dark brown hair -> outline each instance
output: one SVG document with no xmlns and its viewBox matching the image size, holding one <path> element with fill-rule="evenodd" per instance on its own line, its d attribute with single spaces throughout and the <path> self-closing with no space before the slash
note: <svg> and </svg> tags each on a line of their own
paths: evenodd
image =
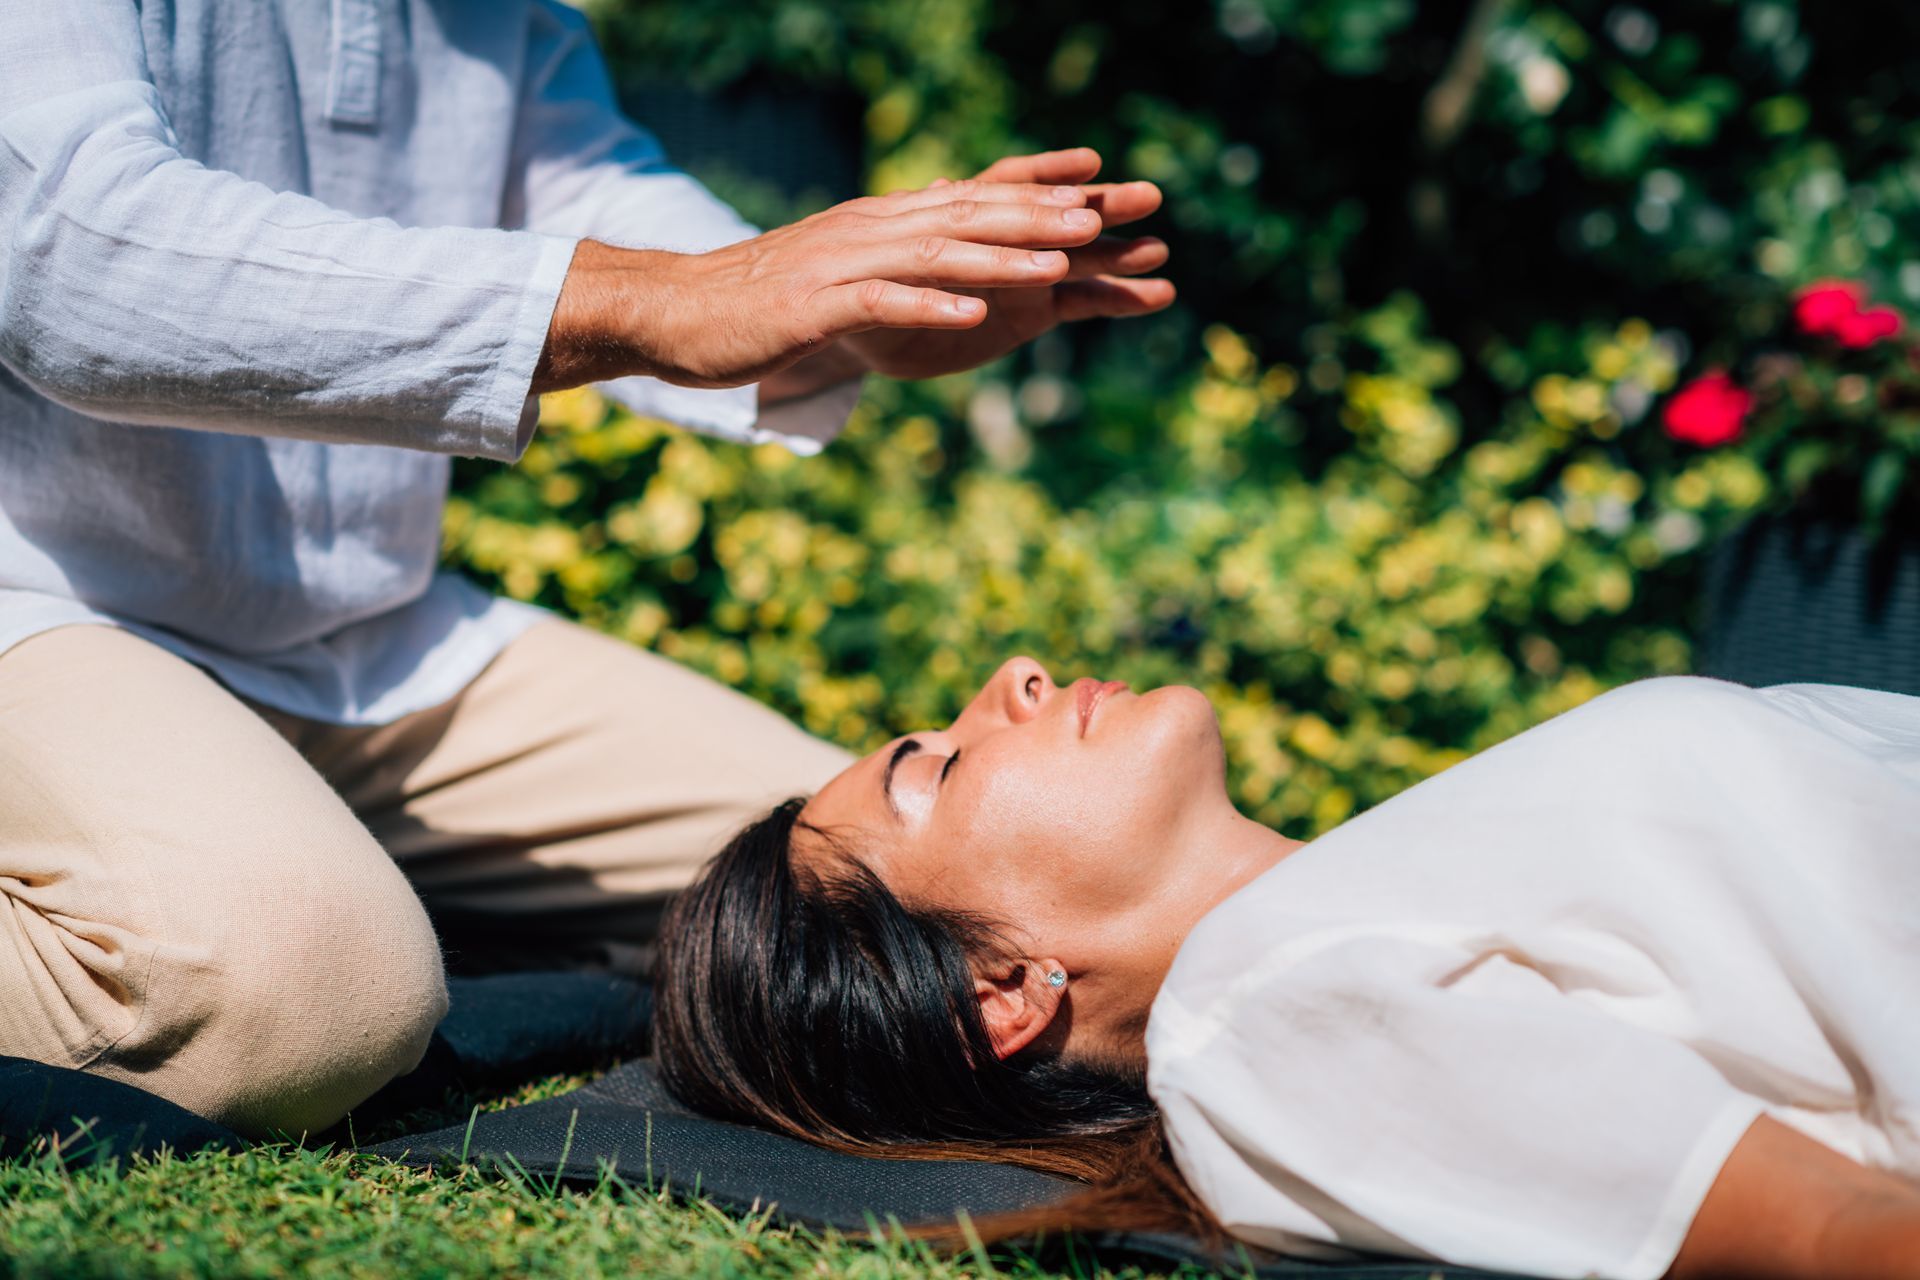
<svg viewBox="0 0 1920 1280">
<path fill-rule="evenodd" d="M 843 846 L 828 873 L 795 869 L 790 854 L 796 830 L 830 838 L 799 820 L 804 801 L 795 798 L 743 829 L 671 908 L 662 927 L 656 976 L 655 1048 L 663 1077 L 680 1100 L 703 1113 L 772 1129 L 834 1150 L 887 1158 L 997 1161 L 1085 1181 L 1089 1190 L 1060 1204 L 975 1224 L 986 1240 L 1025 1237 L 1047 1230 L 1171 1230 L 1217 1241 L 1222 1233 L 1174 1167 L 1156 1111 L 1138 1079 L 1031 1050 L 1002 1059 L 995 1054 L 974 993 L 973 958 L 1014 954 L 994 921 L 903 901 Z"/>
</svg>

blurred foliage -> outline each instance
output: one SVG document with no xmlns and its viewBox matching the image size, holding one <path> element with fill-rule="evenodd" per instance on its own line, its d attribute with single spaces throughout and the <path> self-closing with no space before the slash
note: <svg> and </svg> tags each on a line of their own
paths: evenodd
<svg viewBox="0 0 1920 1280">
<path fill-rule="evenodd" d="M 1805 490 L 1783 481 L 1789 450 L 1697 450 L 1660 432 L 1660 399 L 1701 368 L 1733 365 L 1786 322 L 1795 288 L 1821 276 L 1855 277 L 1897 304 L 1920 300 L 1920 8 L 1759 0 L 1677 0 L 1661 6 L 1534 0 L 1114 0 L 1095 9 L 1065 0 L 603 0 L 590 5 L 623 80 L 857 96 L 873 190 L 968 172 L 1009 151 L 1091 143 L 1116 175 L 1151 177 L 1169 196 L 1150 229 L 1170 240 L 1183 301 L 1163 317 L 1056 336 L 982 374 L 921 386 L 874 385 L 844 440 L 816 460 L 705 442 L 621 415 L 582 392 L 551 401 L 547 428 L 518 469 L 465 465 L 447 529 L 450 558 L 485 578 L 713 673 L 855 748 L 945 719 L 1008 653 L 1033 652 L 1058 675 L 1201 683 L 1221 707 L 1237 797 L 1251 813 L 1306 836 L 1479 748 L 1624 679 L 1686 668 L 1700 554 L 1734 521 Z"/>
<path fill-rule="evenodd" d="M 1712 448 L 1737 450 L 1775 480 L 1781 499 L 1802 513 L 1859 523 L 1871 537 L 1913 534 L 1920 491 L 1920 352 L 1897 308 L 1872 303 L 1860 281 L 1819 281 L 1797 293 L 1792 323 L 1758 341 L 1734 368 L 1708 370 L 1668 401 L 1662 418 L 1670 435 Z"/>
</svg>

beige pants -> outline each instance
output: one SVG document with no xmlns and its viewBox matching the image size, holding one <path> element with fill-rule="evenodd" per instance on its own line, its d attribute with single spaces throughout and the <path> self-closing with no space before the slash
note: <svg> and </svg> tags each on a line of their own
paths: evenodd
<svg viewBox="0 0 1920 1280">
<path fill-rule="evenodd" d="M 248 1133 L 317 1131 L 417 1061 L 445 1008 L 443 961 L 457 970 L 536 964 L 642 965 L 663 902 L 741 822 L 782 797 L 814 790 L 849 759 L 750 700 L 662 659 L 569 623 L 549 621 L 523 634 L 456 700 L 381 728 L 331 727 L 249 705 L 197 668 L 132 634 L 101 626 L 71 626 L 39 635 L 0 655 L 0 1052 L 126 1080 Z"/>
</svg>

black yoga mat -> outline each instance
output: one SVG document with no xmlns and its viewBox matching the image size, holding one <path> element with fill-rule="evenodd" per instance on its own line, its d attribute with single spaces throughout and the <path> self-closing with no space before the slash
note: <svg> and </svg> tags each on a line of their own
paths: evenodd
<svg viewBox="0 0 1920 1280">
<path fill-rule="evenodd" d="M 0 1057 L 0 1158 L 18 1156 L 43 1141 L 57 1142 L 70 1167 L 84 1166 L 106 1158 L 166 1148 L 184 1152 L 215 1146 L 238 1150 L 244 1143 L 233 1131 L 133 1086 L 17 1058 Z"/>
<path fill-rule="evenodd" d="M 978 1217 L 1055 1202 L 1073 1194 L 1081 1184 L 1008 1165 L 954 1161 L 900 1161 L 844 1155 L 771 1133 L 692 1114 L 667 1093 L 649 1059 L 618 1067 L 594 1083 L 558 1098 L 475 1117 L 472 1121 L 367 1147 L 366 1152 L 416 1166 L 443 1167 L 467 1162 L 511 1164 L 543 1178 L 592 1183 L 608 1167 L 631 1185 L 694 1194 L 737 1212 L 769 1210 L 779 1221 L 862 1233 L 872 1222 L 917 1225 L 951 1222 L 960 1211 Z M 1209 1254 L 1195 1241 L 1160 1234 L 1108 1234 L 1088 1241 L 1101 1256 L 1129 1255 L 1218 1266 L 1231 1275 L 1253 1274 L 1266 1280 L 1492 1280 L 1491 1273 L 1433 1263 L 1380 1260 L 1330 1262 Z"/>
<path fill-rule="evenodd" d="M 1057 1201 L 1078 1185 L 1013 1166 L 966 1162 L 906 1162 L 846 1156 L 770 1133 L 691 1114 L 666 1092 L 648 1060 L 637 1059 L 570 1094 L 364 1148 L 369 1153 L 428 1168 L 461 1161 L 512 1163 L 535 1175 L 591 1184 L 606 1165 L 630 1183 L 696 1194 L 736 1211 L 770 1210 L 782 1221 L 863 1232 L 869 1222 L 915 1224 L 951 1221 L 962 1210 L 975 1217 Z M 645 1052 L 651 991 L 627 979 L 583 973 L 541 973 L 452 979 L 450 1008 L 420 1067 L 355 1110 L 358 1125 L 443 1100 L 447 1088 L 500 1085 Z M 244 1145 L 237 1134 L 140 1089 L 60 1068 L 0 1056 L 0 1158 L 18 1154 L 40 1140 L 57 1135 L 70 1164 L 168 1147 L 178 1152 Z M 1490 1280 L 1488 1273 L 1437 1264 L 1377 1260 L 1345 1262 L 1208 1257 L 1194 1241 L 1158 1235 L 1109 1235 L 1089 1242 L 1102 1254 L 1217 1265 L 1229 1273 L 1281 1280 Z M 321 1138 L 345 1139 L 344 1126 Z"/>
<path fill-rule="evenodd" d="M 352 1119 L 359 1127 L 441 1102 L 450 1088 L 489 1088 L 644 1053 L 651 1013 L 651 988 L 623 977 L 579 972 L 541 972 L 449 979 L 450 1011 L 434 1033 L 420 1066 L 356 1108 Z M 239 1148 L 244 1141 L 230 1130 L 138 1088 L 75 1071 L 10 1057 L 0 1057 L 0 1157 L 18 1154 L 48 1139 L 58 1142 L 71 1168 L 109 1157 L 153 1151 L 165 1146 L 181 1153 L 211 1146 Z M 314 1140 L 347 1142 L 351 1128 L 344 1124 Z"/>
</svg>

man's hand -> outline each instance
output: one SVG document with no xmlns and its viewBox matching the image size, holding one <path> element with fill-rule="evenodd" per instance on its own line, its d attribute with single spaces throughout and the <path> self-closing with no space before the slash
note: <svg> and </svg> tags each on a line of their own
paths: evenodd
<svg viewBox="0 0 1920 1280">
<path fill-rule="evenodd" d="M 757 382 L 851 334 L 884 329 L 968 330 L 992 319 L 990 299 L 1016 287 L 1044 295 L 1074 269 L 1066 248 L 1090 253 L 1103 219 L 1088 203 L 1102 199 L 1067 183 L 982 180 L 852 201 L 733 246 L 698 255 L 621 249 L 591 241 L 580 242 L 561 292 L 532 389 L 542 392 L 629 374 L 646 374 L 687 387 L 725 387 Z"/>
<path fill-rule="evenodd" d="M 1169 257 L 1166 244 L 1154 237 L 1126 239 L 1106 236 L 1068 252 L 1069 268 L 1060 282 L 1021 282 L 1013 287 L 983 287 L 964 290 L 986 302 L 986 317 L 974 327 L 937 332 L 879 328 L 850 335 L 841 344 L 873 371 L 899 378 L 924 378 L 973 368 L 1002 356 L 1062 323 L 1089 318 L 1138 316 L 1162 309 L 1174 301 L 1175 289 L 1169 280 L 1131 278 L 1162 267 Z M 980 174 L 973 182 L 1079 186 L 1107 228 L 1143 219 L 1160 207 L 1162 193 L 1150 182 L 1087 185 L 1101 167 L 1101 157 L 1089 148 L 1004 158 Z M 955 190 L 968 184 L 938 184 L 929 190 Z"/>
</svg>

